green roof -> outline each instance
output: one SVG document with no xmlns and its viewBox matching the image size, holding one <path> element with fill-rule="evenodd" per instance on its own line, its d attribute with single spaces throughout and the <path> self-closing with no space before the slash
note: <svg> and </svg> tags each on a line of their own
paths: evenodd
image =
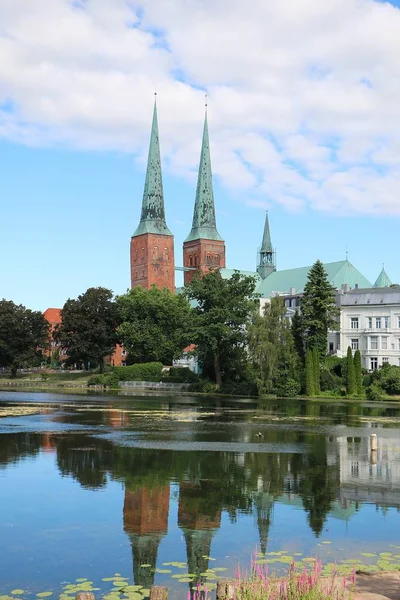
<svg viewBox="0 0 400 600">
<path fill-rule="evenodd" d="M 251 276 L 256 277 L 257 281 L 261 281 L 261 279 L 258 273 L 253 271 L 246 271 L 234 269 L 230 269 L 222 268 L 220 270 L 221 275 L 223 279 L 227 279 L 231 278 L 234 273 L 237 272 L 244 276 Z"/>
<path fill-rule="evenodd" d="M 164 203 L 160 152 L 157 113 L 156 102 L 154 108 L 147 167 L 140 222 L 133 236 L 133 237 L 148 233 L 158 234 L 172 236 L 172 234 L 166 225 Z"/>
<path fill-rule="evenodd" d="M 215 208 L 213 190 L 210 152 L 209 143 L 207 113 L 205 117 L 199 169 L 193 218 L 192 228 L 189 234 L 185 240 L 185 242 L 201 239 L 216 240 L 222 241 L 222 238 L 218 232 L 216 226 Z"/>
<path fill-rule="evenodd" d="M 383 266 L 382 269 L 376 281 L 373 286 L 375 288 L 382 288 L 389 287 L 393 284 L 392 283 L 385 270 Z"/>
<path fill-rule="evenodd" d="M 273 251 L 270 232 L 269 225 L 268 212 L 267 210 L 266 215 L 264 229 L 262 243 L 260 251 L 262 253 L 272 253 Z"/>
<path fill-rule="evenodd" d="M 266 298 L 270 296 L 274 293 L 289 293 L 290 288 L 294 288 L 295 293 L 302 293 L 307 280 L 308 273 L 312 266 L 310 266 L 291 269 L 274 271 L 265 279 L 261 280 L 256 290 L 261 296 Z M 359 287 L 360 288 L 366 288 L 371 287 L 371 283 L 347 260 L 330 263 L 325 263 L 324 267 L 327 273 L 329 282 L 337 289 L 346 284 L 351 288 Z"/>
</svg>

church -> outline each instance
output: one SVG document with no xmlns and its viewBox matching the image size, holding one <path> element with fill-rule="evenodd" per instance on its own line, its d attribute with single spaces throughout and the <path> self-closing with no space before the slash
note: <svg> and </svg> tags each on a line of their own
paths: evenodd
<svg viewBox="0 0 400 600">
<path fill-rule="evenodd" d="M 130 253 L 131 287 L 139 285 L 148 289 L 153 285 L 175 291 L 175 260 L 174 237 L 166 223 L 163 189 L 156 102 L 154 108 L 149 151 L 140 222 L 131 239 Z M 183 259 L 184 285 L 188 284 L 197 270 L 201 273 L 218 268 L 224 278 L 229 278 L 235 270 L 226 268 L 226 252 L 225 243 L 218 231 L 216 222 L 207 114 L 205 116 L 192 226 L 183 244 Z M 303 292 L 310 266 L 281 270 L 276 269 L 275 252 L 272 245 L 267 212 L 264 230 L 260 235 L 261 242 L 256 269 L 242 273 L 255 276 L 257 280 L 256 292 L 265 299 L 277 294 L 294 297 L 288 300 L 296 302 L 296 296 Z M 347 260 L 324 264 L 330 283 L 338 290 L 344 289 L 371 288 L 372 283 Z M 373 287 L 381 286 L 382 273 Z"/>
</svg>

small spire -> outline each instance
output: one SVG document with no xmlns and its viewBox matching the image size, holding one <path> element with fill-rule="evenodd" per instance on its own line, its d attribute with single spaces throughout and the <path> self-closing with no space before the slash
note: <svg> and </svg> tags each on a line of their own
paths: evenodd
<svg viewBox="0 0 400 600">
<path fill-rule="evenodd" d="M 222 238 L 218 232 L 216 226 L 215 208 L 213 190 L 211 163 L 208 128 L 207 109 L 207 104 L 206 107 L 201 152 L 194 210 L 192 225 L 191 231 L 185 241 L 186 242 L 201 239 L 217 240 L 222 241 Z"/>
<path fill-rule="evenodd" d="M 382 288 L 389 287 L 393 284 L 392 283 L 384 268 L 384 264 L 382 264 L 382 269 L 378 277 L 373 286 L 375 288 Z"/>
<path fill-rule="evenodd" d="M 142 205 L 141 217 L 140 222 L 133 236 L 137 236 L 146 233 L 152 233 L 164 235 L 172 235 L 166 224 L 165 215 L 163 189 L 158 127 L 157 108 L 157 104 L 156 100 L 157 92 L 155 92 L 154 108 L 147 166 L 145 184 Z"/>
<path fill-rule="evenodd" d="M 275 254 L 272 245 L 270 231 L 269 226 L 269 222 L 268 211 L 266 211 L 265 223 L 261 247 L 259 251 L 259 259 L 257 267 L 257 271 L 262 279 L 264 279 L 269 276 L 272 272 L 276 271 Z"/>
<path fill-rule="evenodd" d="M 262 240 L 261 251 L 262 253 L 273 252 L 270 233 L 269 224 L 268 209 L 266 212 L 265 224 L 264 227 L 264 231 Z"/>
</svg>

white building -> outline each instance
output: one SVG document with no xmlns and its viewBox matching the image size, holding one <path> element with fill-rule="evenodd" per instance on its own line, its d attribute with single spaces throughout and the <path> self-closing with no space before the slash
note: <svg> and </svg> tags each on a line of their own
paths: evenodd
<svg viewBox="0 0 400 600">
<path fill-rule="evenodd" d="M 340 316 L 339 346 L 337 352 L 341 356 L 345 356 L 349 345 L 353 351 L 359 349 L 362 357 L 362 366 L 369 370 L 374 370 L 386 363 L 393 365 L 400 366 L 400 286 L 392 286 L 394 287 L 342 290 L 338 297 L 338 303 L 341 309 Z"/>
</svg>

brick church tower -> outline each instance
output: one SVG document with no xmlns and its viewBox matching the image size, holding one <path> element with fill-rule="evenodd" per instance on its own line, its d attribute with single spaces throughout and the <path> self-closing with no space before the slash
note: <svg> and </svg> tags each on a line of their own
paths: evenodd
<svg viewBox="0 0 400 600">
<path fill-rule="evenodd" d="M 183 266 L 192 269 L 184 272 L 184 284 L 189 284 L 195 272 L 206 273 L 212 268 L 225 268 L 225 245 L 224 241 L 217 231 L 212 180 L 207 115 L 206 111 L 204 126 L 200 161 L 192 228 L 183 245 Z"/>
<path fill-rule="evenodd" d="M 165 287 L 174 293 L 175 289 L 174 256 L 174 238 L 166 224 L 165 215 L 162 178 L 157 113 L 157 107 L 155 102 L 154 109 L 148 159 L 140 222 L 131 239 L 130 253 L 131 271 L 131 287 L 139 285 L 148 289 L 153 285 L 161 288 Z"/>
</svg>

